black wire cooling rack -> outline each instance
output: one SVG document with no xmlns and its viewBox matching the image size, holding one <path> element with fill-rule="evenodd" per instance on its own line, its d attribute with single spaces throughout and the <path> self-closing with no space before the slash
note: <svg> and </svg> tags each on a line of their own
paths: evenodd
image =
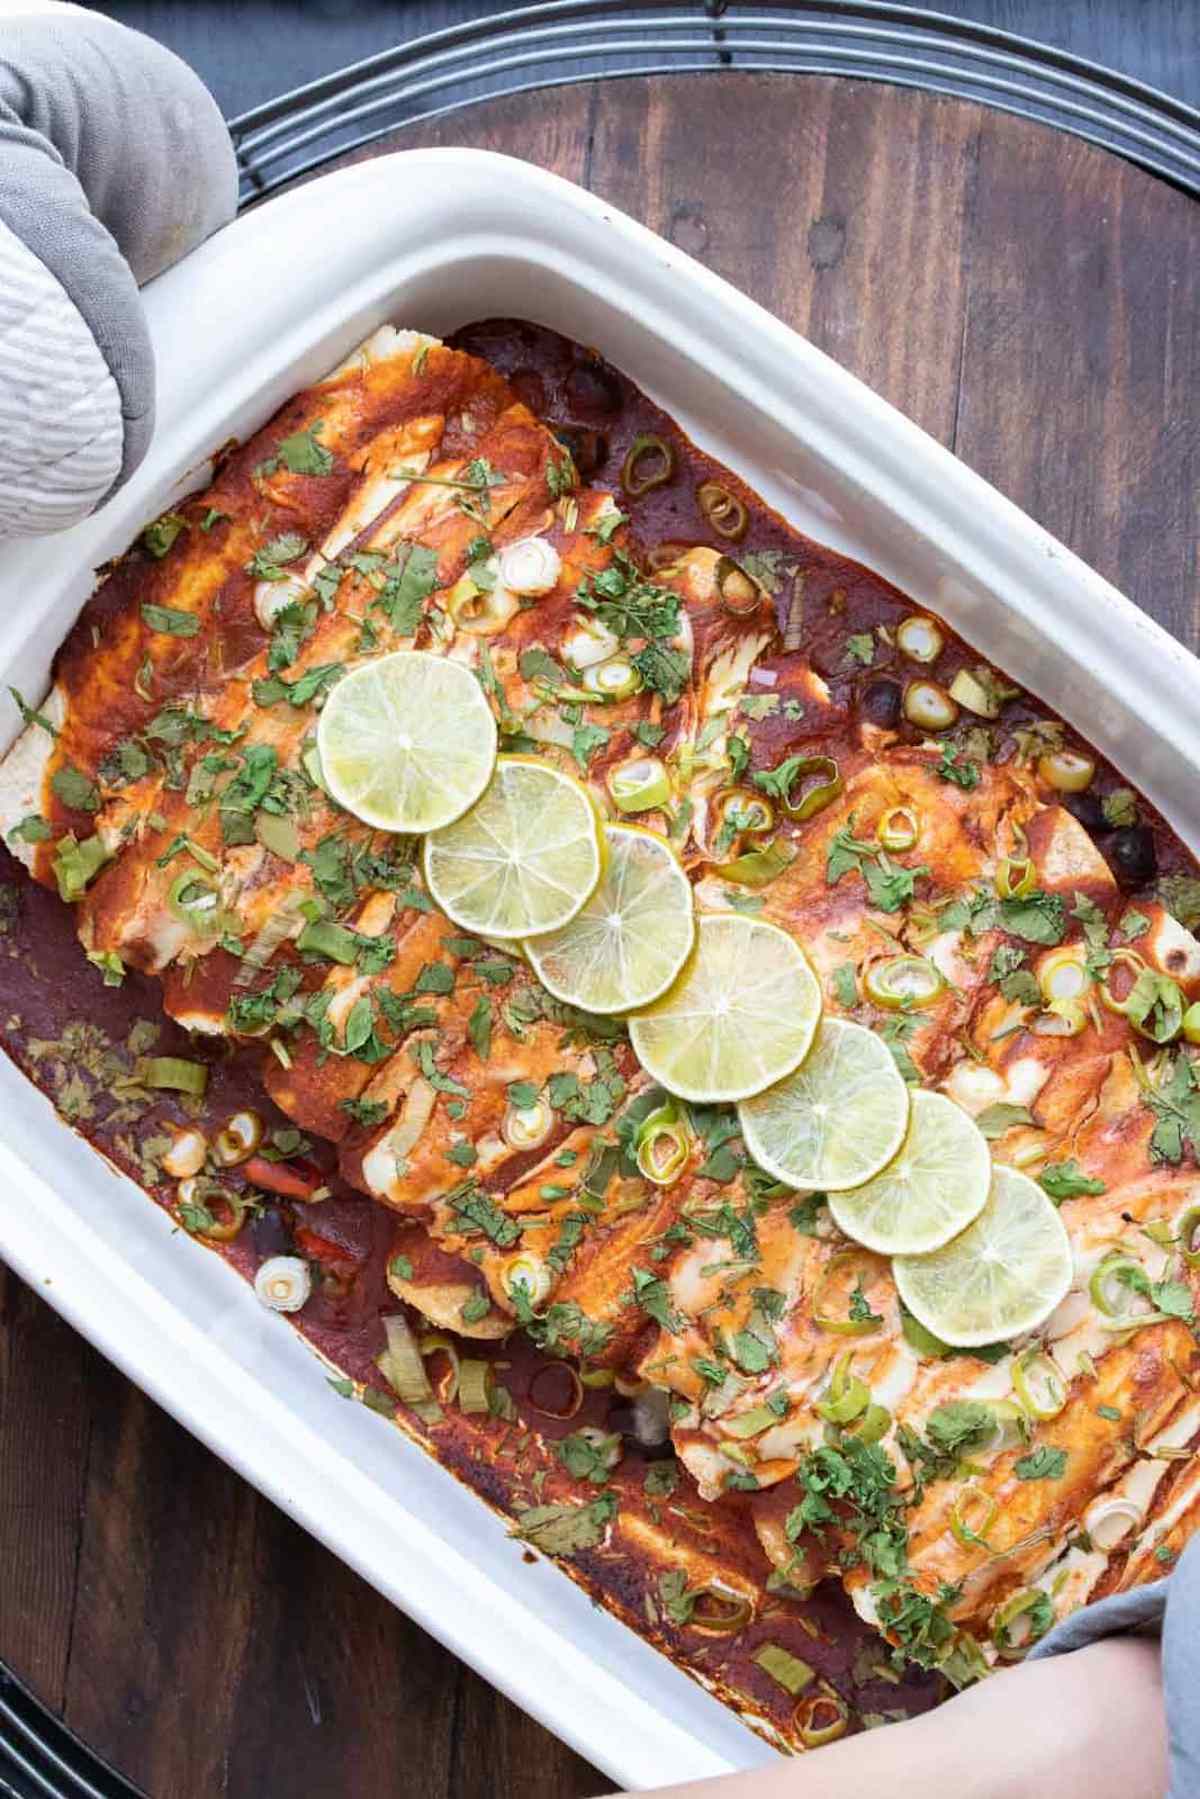
<svg viewBox="0 0 1200 1799">
<path fill-rule="evenodd" d="M 810 0 L 805 4 L 748 3 L 744 0 L 555 0 L 474 20 L 407 42 L 253 109 L 230 122 L 241 173 L 241 202 L 248 204 L 344 152 L 403 128 L 489 98 L 625 75 L 707 72 L 716 77 L 729 69 L 836 75 L 906 85 L 985 103 L 1077 134 L 1123 155 L 1193 194 L 1200 195 L 1200 112 L 1146 85 L 1076 56 L 977 23 L 881 0 Z"/>
<path fill-rule="evenodd" d="M 555 0 L 500 13 L 420 37 L 281 96 L 230 121 L 241 176 L 240 201 L 245 207 L 340 155 L 411 125 L 490 99 L 550 86 L 632 75 L 748 70 L 833 75 L 904 85 L 985 103 L 1056 127 L 1102 145 L 1200 198 L 1200 112 L 1142 83 L 1062 51 L 966 20 L 878 0 L 813 0 L 797 5 L 737 0 Z M 0 1799 L 140 1799 L 139 1791 L 101 1761 L 0 1664 Z"/>
</svg>

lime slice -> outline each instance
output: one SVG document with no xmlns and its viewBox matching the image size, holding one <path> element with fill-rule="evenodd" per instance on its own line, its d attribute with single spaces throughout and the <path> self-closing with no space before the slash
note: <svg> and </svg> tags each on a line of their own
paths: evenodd
<svg viewBox="0 0 1200 1799">
<path fill-rule="evenodd" d="M 869 1029 L 837 1018 L 824 1018 L 802 1066 L 783 1081 L 738 1106 L 742 1135 L 754 1160 L 777 1179 L 797 1188 L 833 1191 L 859 1186 L 891 1161 L 904 1137 L 909 1114 L 909 1091 L 885 1042 Z"/>
<path fill-rule="evenodd" d="M 987 1143 L 969 1115 L 942 1094 L 918 1090 L 911 1095 L 908 1128 L 893 1159 L 866 1183 L 830 1198 L 830 1211 L 842 1232 L 878 1253 L 924 1255 L 949 1242 L 981 1213 L 987 1200 L 993 1170 Z"/>
<path fill-rule="evenodd" d="M 669 1091 L 698 1103 L 733 1101 L 761 1092 L 797 1067 L 809 1049 L 821 1011 L 820 988 L 804 954 L 790 935 L 773 925 L 737 914 L 701 916 L 694 954 L 679 980 L 657 1004 L 630 1020 L 631 1042 L 644 1068 Z"/>
<path fill-rule="evenodd" d="M 491 711 L 476 678 L 460 664 L 422 651 L 400 651 L 360 665 L 347 674 L 330 692 L 319 718 L 317 741 L 322 777 L 333 799 L 358 818 L 379 829 L 407 833 L 424 832 L 447 825 L 470 807 L 487 786 L 496 758 L 497 731 Z"/>
<path fill-rule="evenodd" d="M 1067 1231 L 1053 1203 L 1031 1178 L 1007 1166 L 996 1164 L 987 1201 L 977 1219 L 945 1246 L 929 1255 L 895 1257 L 892 1267 L 900 1297 L 919 1322 L 952 1347 L 973 1347 L 1002 1341 L 1036 1328 L 1057 1308 L 1070 1288 L 1074 1263 Z"/>
<path fill-rule="evenodd" d="M 602 871 L 602 824 L 588 792 L 575 779 L 547 763 L 519 756 L 499 757 L 492 780 L 477 803 L 453 824 L 426 837 L 423 868 L 431 897 L 452 922 L 478 934 L 506 940 L 558 930 L 580 911 L 595 887 Z"/>
<path fill-rule="evenodd" d="M 695 926 L 691 885 L 672 847 L 660 836 L 636 826 L 614 824 L 606 826 L 607 864 L 601 880 L 577 916 L 562 929 L 530 939 L 527 954 L 540 981 L 555 997 L 594 1013 L 622 1013 L 652 1003 L 672 985 L 694 944 Z"/>
</svg>

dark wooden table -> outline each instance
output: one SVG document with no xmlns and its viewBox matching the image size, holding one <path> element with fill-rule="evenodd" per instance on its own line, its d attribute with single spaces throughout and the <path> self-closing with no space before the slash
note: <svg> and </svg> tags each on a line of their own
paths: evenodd
<svg viewBox="0 0 1200 1799">
<path fill-rule="evenodd" d="M 1200 207 L 1149 176 L 1073 139 L 962 103 L 840 81 L 744 75 L 721 77 L 718 105 L 709 76 L 597 84 L 488 105 L 378 148 L 466 142 L 523 156 L 587 185 L 679 244 L 813 339 L 944 442 L 1187 642 L 1197 643 L 1200 470 L 1196 398 L 1200 391 Z M 85 1738 L 157 1799 L 203 1799 L 223 1793 L 285 1799 L 574 1799 L 604 1787 L 602 1778 L 482 1683 L 152 1406 L 15 1279 L 0 1272 L 0 1654 Z"/>
</svg>

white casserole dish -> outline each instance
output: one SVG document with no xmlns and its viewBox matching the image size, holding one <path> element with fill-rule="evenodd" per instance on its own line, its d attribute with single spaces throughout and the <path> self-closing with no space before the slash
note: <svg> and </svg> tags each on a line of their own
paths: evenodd
<svg viewBox="0 0 1200 1799">
<path fill-rule="evenodd" d="M 1200 665 L 1169 636 L 1014 507 L 845 371 L 692 260 L 587 193 L 525 164 L 474 151 L 414 151 L 358 165 L 293 192 L 237 221 L 145 291 L 160 372 L 159 427 L 148 461 L 102 515 L 60 538 L 0 548 L 0 676 L 34 700 L 45 691 L 51 657 L 93 584 L 92 569 L 125 548 L 143 524 L 205 479 L 205 456 L 231 436 L 243 438 L 377 325 L 388 320 L 442 334 L 474 319 L 503 314 L 533 319 L 597 347 L 801 529 L 859 558 L 934 609 L 1113 758 L 1194 846 L 1200 843 Z M 206 1443 L 475 1668 L 618 1781 L 639 1788 L 768 1762 L 773 1753 L 726 1710 L 544 1562 L 530 1568 L 500 1522 L 417 1448 L 330 1392 L 309 1350 L 216 1258 L 202 1252 L 57 1118 L 46 1100 L 0 1056 L 0 1101 L 8 1122 L 0 1152 L 0 1253 L 80 1331 Z M 1159 734 L 1143 724 L 1150 693 Z"/>
</svg>

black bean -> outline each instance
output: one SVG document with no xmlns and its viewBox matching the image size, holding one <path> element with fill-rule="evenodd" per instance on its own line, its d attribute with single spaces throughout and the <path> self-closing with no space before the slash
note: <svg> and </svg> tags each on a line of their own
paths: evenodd
<svg viewBox="0 0 1200 1799">
<path fill-rule="evenodd" d="M 1088 833 L 1094 836 L 1107 833 L 1113 828 L 1104 816 L 1101 798 L 1090 790 L 1082 792 L 1064 795 L 1063 802 L 1066 808 Z"/>
<path fill-rule="evenodd" d="M 252 1218 L 249 1228 L 250 1237 L 255 1251 L 263 1258 L 294 1253 L 291 1217 L 275 1206 L 266 1206 Z"/>
<path fill-rule="evenodd" d="M 511 384 L 518 396 L 536 417 L 541 418 L 545 413 L 547 402 L 545 383 L 540 372 L 535 369 L 517 369 L 509 378 Z"/>
<path fill-rule="evenodd" d="M 1126 826 L 1114 832 L 1107 847 L 1108 858 L 1120 885 L 1128 889 L 1138 888 L 1153 880 L 1157 873 L 1157 857 L 1153 831 L 1146 825 Z"/>
<path fill-rule="evenodd" d="M 863 716 L 872 723 L 882 728 L 893 728 L 898 725 L 901 715 L 902 694 L 899 683 L 889 678 L 875 679 L 860 691 L 860 705 Z"/>
<path fill-rule="evenodd" d="M 623 396 L 619 376 L 597 359 L 579 363 L 572 368 L 565 381 L 564 390 L 572 409 L 591 414 L 615 415 L 622 408 Z"/>
<path fill-rule="evenodd" d="M 568 424 L 554 426 L 554 436 L 569 450 L 580 477 L 587 481 L 603 464 L 608 457 L 608 444 L 605 435 L 591 428 Z"/>
</svg>

